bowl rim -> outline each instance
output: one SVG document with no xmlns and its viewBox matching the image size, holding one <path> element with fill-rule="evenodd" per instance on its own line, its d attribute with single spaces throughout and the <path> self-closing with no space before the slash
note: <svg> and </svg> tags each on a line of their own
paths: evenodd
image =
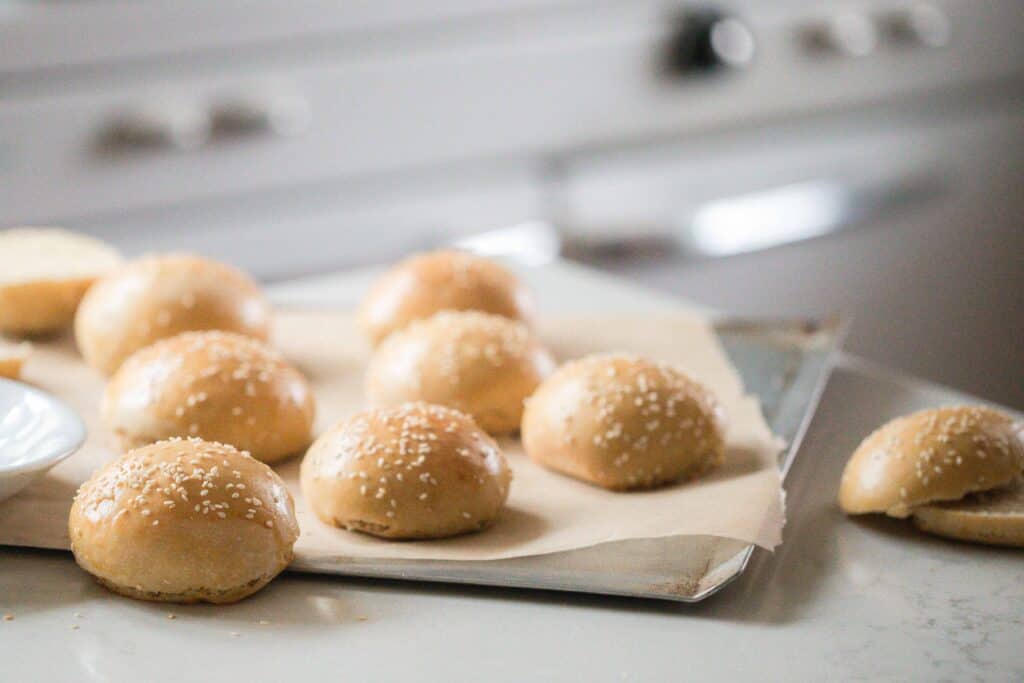
<svg viewBox="0 0 1024 683">
<path fill-rule="evenodd" d="M 25 383 L 0 377 L 0 387 L 9 386 L 21 391 L 25 394 L 31 394 L 49 403 L 51 407 L 62 414 L 68 424 L 73 425 L 78 432 L 72 443 L 66 448 L 58 449 L 41 456 L 19 464 L 6 465 L 0 462 L 0 476 L 16 475 L 30 472 L 47 470 L 69 457 L 81 448 L 86 439 L 87 430 L 84 422 L 77 412 L 60 399 L 45 391 Z"/>
</svg>

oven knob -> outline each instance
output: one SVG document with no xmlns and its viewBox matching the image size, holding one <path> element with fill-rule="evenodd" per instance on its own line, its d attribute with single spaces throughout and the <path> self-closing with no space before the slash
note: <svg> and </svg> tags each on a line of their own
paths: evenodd
<svg viewBox="0 0 1024 683">
<path fill-rule="evenodd" d="M 864 57 L 875 50 L 878 40 L 877 31 L 873 22 L 865 15 L 854 13 L 843 13 L 835 16 L 821 24 L 812 27 L 808 34 L 808 42 L 813 49 L 848 57 Z"/>
<path fill-rule="evenodd" d="M 752 32 L 746 24 L 737 18 L 711 10 L 698 10 L 685 12 L 677 21 L 677 25 L 669 41 L 667 63 L 669 71 L 678 74 L 713 71 L 723 67 L 741 67 L 751 62 L 755 53 L 755 40 Z"/>
<path fill-rule="evenodd" d="M 951 26 L 948 16 L 939 8 L 930 4 L 918 4 L 904 11 L 897 12 L 890 16 L 886 24 L 889 34 L 897 41 L 909 44 L 933 48 L 945 46 L 949 42 L 951 35 Z"/>
</svg>

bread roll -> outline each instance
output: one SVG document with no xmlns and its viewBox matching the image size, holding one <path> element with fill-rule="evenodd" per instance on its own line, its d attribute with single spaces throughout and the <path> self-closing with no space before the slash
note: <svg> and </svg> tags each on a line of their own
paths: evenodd
<svg viewBox="0 0 1024 683">
<path fill-rule="evenodd" d="M 70 326 L 79 303 L 86 291 L 95 280 L 120 264 L 121 258 L 117 250 L 95 239 L 56 228 L 16 228 L 0 231 L 0 332 L 26 335 L 46 333 Z"/>
<path fill-rule="evenodd" d="M 302 461 L 301 482 L 304 497 L 315 514 L 326 524 L 390 539 L 417 539 L 440 538 L 478 530 L 491 523 L 507 499 L 512 474 L 498 445 L 465 414 L 448 408 L 415 402 L 395 409 L 378 409 L 359 413 L 339 423 L 316 441 Z"/>
<path fill-rule="evenodd" d="M 32 352 L 32 345 L 27 342 L 15 344 L 0 339 L 0 378 L 16 380 L 20 379 L 22 369 Z"/>
<path fill-rule="evenodd" d="M 367 369 L 366 388 L 371 404 L 380 407 L 394 407 L 410 401 L 422 401 L 448 406 L 470 414 L 481 428 L 492 434 L 510 433 L 519 430 L 524 401 L 555 367 L 554 359 L 524 324 L 499 316 L 470 311 L 439 313 L 428 319 L 415 322 L 388 337 L 376 350 Z"/>
<path fill-rule="evenodd" d="M 495 262 L 468 253 L 456 251 L 437 251 L 414 256 L 402 262 L 383 275 L 372 288 L 362 303 L 358 317 L 360 325 L 375 346 L 387 336 L 415 320 L 431 317 L 442 310 L 475 310 L 524 321 L 531 320 L 534 306 L 530 294 L 513 274 Z"/>
<path fill-rule="evenodd" d="M 288 565 L 293 556 L 293 546 L 299 535 L 292 499 L 280 477 L 267 466 L 230 446 L 194 439 L 162 441 L 127 453 L 94 473 L 79 489 L 70 512 L 69 529 L 72 551 L 78 564 L 112 591 L 138 599 L 185 603 L 197 602 L 232 603 L 258 591 Z"/>
<path fill-rule="evenodd" d="M 186 254 L 174 254 L 144 258 L 130 263 L 98 281 L 84 299 L 74 322 L 78 346 L 89 365 L 109 375 L 132 353 L 154 342 L 186 331 L 201 330 L 221 330 L 235 332 L 265 340 L 269 335 L 270 308 L 255 283 L 240 271 L 228 265 Z"/>
<path fill-rule="evenodd" d="M 312 440 L 314 401 L 308 381 L 278 353 L 256 339 L 233 333 L 208 331 L 184 333 L 158 342 L 135 353 L 124 362 L 107 385 L 101 411 L 105 425 L 118 439 L 125 450 L 175 436 L 189 436 L 226 443 L 249 452 L 258 460 L 271 463 L 304 451 Z"/>
<path fill-rule="evenodd" d="M 890 421 L 865 438 L 847 463 L 840 483 L 839 504 L 847 514 L 882 513 L 895 517 L 907 517 L 915 507 L 935 502 L 958 500 L 971 493 L 1006 486 L 1024 471 L 1024 443 L 1021 436 L 1022 426 L 1003 412 L 983 406 L 959 406 L 925 410 Z"/>
<path fill-rule="evenodd" d="M 677 368 L 626 354 L 597 354 L 567 364 L 547 379 L 527 402 L 522 424 L 522 442 L 529 457 L 542 465 L 575 478 L 613 490 L 643 489 L 698 475 L 723 461 L 725 442 L 725 417 L 722 408 L 710 391 Z"/>
<path fill-rule="evenodd" d="M 969 495 L 958 501 L 921 506 L 913 510 L 913 521 L 918 528 L 929 533 L 955 539 L 999 546 L 1024 547 L 1024 483 L 1019 479 L 1007 487 Z"/>
</svg>

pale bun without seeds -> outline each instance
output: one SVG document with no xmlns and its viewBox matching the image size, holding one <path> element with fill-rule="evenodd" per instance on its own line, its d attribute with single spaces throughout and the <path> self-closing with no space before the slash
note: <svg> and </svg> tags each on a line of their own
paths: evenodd
<svg viewBox="0 0 1024 683">
<path fill-rule="evenodd" d="M 913 521 L 918 528 L 929 533 L 955 539 L 998 546 L 1024 547 L 1024 482 L 1019 480 L 1006 487 L 970 495 L 959 501 L 922 506 L 913 510 Z"/>
<path fill-rule="evenodd" d="M 20 379 L 23 367 L 32 353 L 32 346 L 29 342 L 13 343 L 0 338 L 0 378 L 15 380 Z"/>
<path fill-rule="evenodd" d="M 121 256 L 116 249 L 96 239 L 57 228 L 24 228 L 0 230 L 0 332 L 22 335 L 35 335 L 53 332 L 71 326 L 80 301 L 94 281 L 121 264 Z"/>
</svg>

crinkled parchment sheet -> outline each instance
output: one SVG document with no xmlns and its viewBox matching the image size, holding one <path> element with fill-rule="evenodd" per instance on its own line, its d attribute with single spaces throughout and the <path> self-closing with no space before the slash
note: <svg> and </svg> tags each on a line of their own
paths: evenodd
<svg viewBox="0 0 1024 683">
<path fill-rule="evenodd" d="M 501 442 L 516 474 L 507 507 L 493 526 L 483 532 L 439 541 L 391 542 L 325 526 L 306 510 L 298 484 L 298 458 L 277 467 L 295 496 L 302 533 L 295 550 L 301 560 L 344 557 L 457 560 L 486 560 L 553 553 L 619 540 L 684 535 L 712 535 L 742 540 L 770 549 L 780 543 L 784 514 L 777 456 L 782 444 L 767 427 L 756 398 L 744 395 L 741 382 L 704 316 L 684 311 L 667 316 L 553 317 L 541 320 L 537 329 L 561 362 L 597 351 L 623 350 L 675 363 L 712 388 L 729 413 L 725 464 L 698 480 L 648 492 L 612 493 L 545 470 L 527 459 L 515 438 Z M 39 344 L 24 379 L 62 398 L 81 414 L 89 427 L 88 441 L 81 450 L 17 496 L 0 504 L 0 544 L 67 549 L 67 516 L 75 489 L 92 471 L 115 455 L 98 417 L 103 380 L 81 362 L 69 339 Z M 369 352 L 348 314 L 323 312 L 281 312 L 276 321 L 275 343 L 311 380 L 318 401 L 317 431 L 363 407 L 362 374 Z"/>
</svg>

